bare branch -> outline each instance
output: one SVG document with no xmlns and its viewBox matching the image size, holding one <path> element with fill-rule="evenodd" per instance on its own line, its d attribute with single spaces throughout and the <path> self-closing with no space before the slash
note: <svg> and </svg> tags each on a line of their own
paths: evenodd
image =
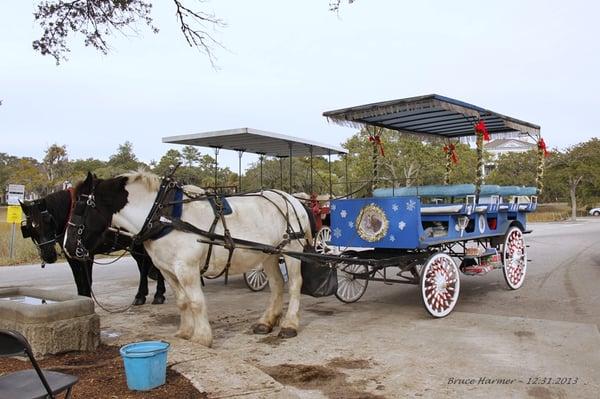
<svg viewBox="0 0 600 399">
<path fill-rule="evenodd" d="M 213 45 L 224 47 L 215 39 L 207 32 L 206 25 L 209 24 L 215 27 L 226 27 L 225 23 L 214 15 L 207 13 L 198 11 L 194 11 L 183 5 L 182 0 L 173 0 L 176 7 L 176 14 L 182 32 L 188 44 L 192 47 L 196 47 L 208 56 L 212 66 L 216 68 L 216 59 L 213 52 Z"/>
<path fill-rule="evenodd" d="M 338 12 L 342 2 L 342 0 L 330 0 L 329 5 L 330 12 L 331 11 Z M 348 0 L 348 3 L 351 4 L 356 0 Z"/>
<path fill-rule="evenodd" d="M 110 52 L 109 38 L 117 32 L 126 36 L 128 32 L 138 35 L 137 26 L 140 22 L 150 28 L 155 34 L 159 31 L 153 24 L 151 13 L 153 0 L 42 0 L 34 13 L 34 18 L 43 30 L 41 37 L 33 42 L 33 49 L 44 55 L 50 55 L 55 59 L 57 64 L 67 59 L 66 56 L 70 49 L 67 41 L 69 37 L 80 34 L 84 36 L 84 45 L 93 47 L 104 54 Z M 176 16 L 183 34 L 188 44 L 199 49 L 207 55 L 214 68 L 215 60 L 212 50 L 215 45 L 222 47 L 220 43 L 209 33 L 208 27 L 222 27 L 226 25 L 219 19 L 211 14 L 191 8 L 185 5 L 183 0 L 173 0 L 176 10 Z"/>
</svg>

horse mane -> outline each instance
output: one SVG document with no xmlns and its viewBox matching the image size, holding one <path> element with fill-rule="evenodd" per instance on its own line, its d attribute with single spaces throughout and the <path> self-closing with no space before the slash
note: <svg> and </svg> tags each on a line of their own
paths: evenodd
<svg viewBox="0 0 600 399">
<path fill-rule="evenodd" d="M 139 171 L 133 171 L 124 173 L 118 176 L 127 178 L 129 183 L 139 182 L 143 184 L 149 191 L 158 191 L 160 187 L 160 183 L 161 181 L 160 177 L 152 173 L 142 169 L 137 170 Z"/>
</svg>

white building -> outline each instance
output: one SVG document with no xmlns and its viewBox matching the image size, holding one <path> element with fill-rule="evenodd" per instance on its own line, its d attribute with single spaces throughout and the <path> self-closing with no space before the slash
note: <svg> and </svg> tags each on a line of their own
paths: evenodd
<svg viewBox="0 0 600 399">
<path fill-rule="evenodd" d="M 496 139 L 486 143 L 484 145 L 485 150 L 489 152 L 492 156 L 489 162 L 484 165 L 484 175 L 488 175 L 495 167 L 495 163 L 501 155 L 512 152 L 526 152 L 536 148 L 536 144 L 528 141 L 521 140 L 514 138 L 509 138 L 507 139 Z"/>
</svg>

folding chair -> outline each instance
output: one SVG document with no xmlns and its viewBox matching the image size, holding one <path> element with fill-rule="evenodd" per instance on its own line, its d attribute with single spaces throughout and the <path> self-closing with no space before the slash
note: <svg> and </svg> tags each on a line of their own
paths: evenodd
<svg viewBox="0 0 600 399">
<path fill-rule="evenodd" d="M 34 368 L 32 369 L 14 372 L 0 376 L 0 399 L 42 399 L 47 398 L 54 399 L 56 394 L 66 391 L 65 399 L 70 398 L 72 386 L 80 379 L 76 376 L 48 370 L 42 370 L 35 359 L 31 348 L 25 337 L 16 331 L 0 329 L 0 356 L 28 356 Z"/>
</svg>

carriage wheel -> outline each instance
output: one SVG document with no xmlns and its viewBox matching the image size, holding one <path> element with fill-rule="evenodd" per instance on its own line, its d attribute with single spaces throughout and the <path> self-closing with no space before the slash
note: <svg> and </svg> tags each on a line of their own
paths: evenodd
<svg viewBox="0 0 600 399">
<path fill-rule="evenodd" d="M 454 308 L 458 299 L 460 289 L 459 270 L 454 261 L 449 255 L 440 252 L 433 255 L 428 259 L 421 272 L 421 288 L 423 303 L 427 311 L 433 316 L 439 318 L 447 316 Z"/>
<path fill-rule="evenodd" d="M 357 264 L 342 264 L 337 268 L 338 288 L 335 295 L 340 301 L 347 303 L 352 303 L 358 301 L 362 296 L 366 290 L 368 283 L 368 266 Z"/>
<path fill-rule="evenodd" d="M 521 287 L 525 278 L 527 266 L 527 257 L 524 239 L 522 231 L 517 227 L 514 226 L 509 228 L 508 232 L 506 234 L 503 249 L 503 272 L 506 283 L 511 289 L 515 290 Z"/>
<path fill-rule="evenodd" d="M 266 287 L 268 283 L 268 279 L 266 274 L 261 266 L 254 269 L 248 272 L 243 274 L 246 284 L 250 290 L 257 292 L 262 290 Z"/>
<path fill-rule="evenodd" d="M 315 237 L 314 244 L 314 248 L 316 253 L 327 254 L 336 254 L 339 252 L 336 247 L 330 246 L 332 235 L 332 229 L 328 226 L 323 226 L 317 233 Z"/>
</svg>

